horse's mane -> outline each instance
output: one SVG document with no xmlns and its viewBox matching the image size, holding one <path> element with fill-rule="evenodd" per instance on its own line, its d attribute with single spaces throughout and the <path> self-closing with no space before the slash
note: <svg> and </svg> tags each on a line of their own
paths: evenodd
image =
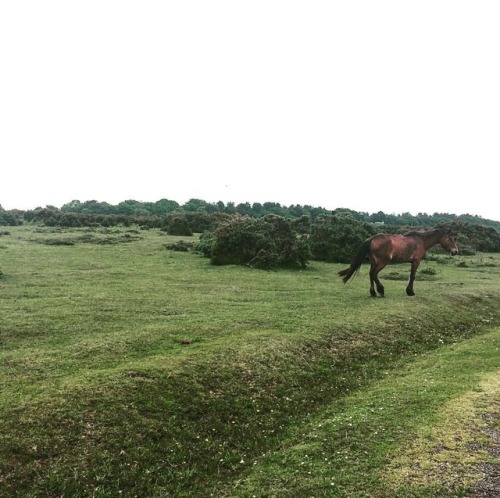
<svg viewBox="0 0 500 498">
<path fill-rule="evenodd" d="M 403 235 L 407 236 L 411 236 L 412 237 L 419 236 L 419 237 L 439 232 L 443 232 L 444 230 L 440 228 L 430 229 L 432 230 L 421 231 L 413 230 L 408 232 Z"/>
</svg>

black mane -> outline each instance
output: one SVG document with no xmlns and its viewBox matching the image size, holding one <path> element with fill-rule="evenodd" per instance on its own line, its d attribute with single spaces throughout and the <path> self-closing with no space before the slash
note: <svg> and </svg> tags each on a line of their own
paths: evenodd
<svg viewBox="0 0 500 498">
<path fill-rule="evenodd" d="M 412 230 L 404 234 L 406 236 L 424 236 L 439 233 L 447 233 L 447 229 L 443 228 L 434 228 L 434 229 L 423 231 Z"/>
</svg>

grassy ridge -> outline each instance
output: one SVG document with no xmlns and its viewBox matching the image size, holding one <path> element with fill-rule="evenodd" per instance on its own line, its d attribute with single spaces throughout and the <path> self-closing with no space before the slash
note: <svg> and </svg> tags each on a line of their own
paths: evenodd
<svg viewBox="0 0 500 498">
<path fill-rule="evenodd" d="M 369 299 L 366 270 L 351 284 L 344 286 L 336 276 L 337 266 L 315 263 L 305 272 L 261 272 L 238 267 L 213 267 L 197 255 L 165 251 L 166 237 L 155 231 L 62 231 L 21 227 L 1 238 L 0 321 L 1 416 L 0 421 L 0 493 L 6 496 L 184 496 L 254 492 L 252 471 L 263 455 L 275 454 L 299 427 L 362 386 L 407 363 L 408 359 L 481 332 L 499 322 L 498 298 L 500 294 L 499 260 L 485 255 L 451 262 L 445 257 L 424 263 L 434 278 L 416 282 L 416 299 L 404 295 L 405 282 L 387 281 L 387 299 Z M 234 484 L 245 475 L 245 487 Z"/>
<path fill-rule="evenodd" d="M 387 372 L 385 377 L 332 404 L 295 428 L 278 449 L 256 459 L 253 465 L 236 484 L 232 483 L 220 496 L 269 496 L 410 497 L 450 497 L 469 496 L 468 492 L 483 476 L 481 464 L 489 461 L 498 467 L 498 461 L 488 456 L 487 449 L 491 443 L 482 432 L 486 425 L 483 416 L 492 413 L 496 420 L 500 398 L 500 327 L 491 332 L 455 345 L 444 346 L 400 368 Z"/>
</svg>

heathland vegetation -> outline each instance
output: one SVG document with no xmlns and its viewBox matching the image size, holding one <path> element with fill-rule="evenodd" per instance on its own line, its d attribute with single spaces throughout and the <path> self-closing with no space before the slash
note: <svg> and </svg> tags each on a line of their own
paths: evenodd
<svg viewBox="0 0 500 498">
<path fill-rule="evenodd" d="M 448 214 L 420 215 L 386 215 L 381 212 L 370 215 L 346 209 L 327 210 L 308 206 L 282 206 L 276 203 L 253 204 L 209 203 L 194 198 L 181 207 L 177 202 L 163 199 L 155 203 L 143 203 L 135 201 L 125 201 L 115 206 L 102 202 L 93 201 L 81 202 L 76 200 L 64 205 L 61 209 L 49 206 L 27 211 L 6 211 L 0 208 L 0 225 L 38 224 L 47 227 L 75 228 L 90 227 L 125 227 L 138 226 L 142 229 L 160 229 L 170 235 L 191 237 L 195 234 L 202 234 L 199 241 L 177 245 L 175 249 L 184 250 L 194 249 L 210 258 L 213 264 L 239 264 L 268 269 L 279 267 L 306 268 L 310 260 L 334 262 L 348 262 L 358 247 L 365 239 L 378 232 L 404 233 L 410 229 L 427 229 L 433 226 L 448 226 L 460 235 L 461 251 L 472 255 L 475 251 L 486 252 L 500 252 L 500 223 L 469 215 L 457 216 Z"/>
<path fill-rule="evenodd" d="M 333 247 L 378 226 L 339 213 L 325 213 L 314 220 L 276 216 L 231 216 L 200 235 L 170 235 L 168 228 L 125 223 L 119 226 L 56 226 L 23 218 L 22 224 L 0 230 L 0 497 L 325 496 L 354 497 L 455 496 L 479 489 L 495 461 L 494 444 L 499 397 L 498 354 L 500 347 L 500 256 L 475 250 L 452 258 L 436 251 L 421 265 L 418 297 L 406 297 L 404 290 L 409 269 L 405 264 L 386 271 L 386 299 L 370 299 L 364 277 L 343 285 L 336 272 L 344 266 L 326 257 L 325 240 Z M 218 265 L 233 235 L 249 234 L 247 243 L 262 251 Z M 248 266 L 267 266 L 271 257 L 295 269 L 260 271 Z M 300 262 L 308 250 L 306 268 Z"/>
<path fill-rule="evenodd" d="M 459 216 L 447 213 L 436 213 L 432 214 L 420 213 L 416 216 L 409 213 L 395 214 L 387 214 L 381 211 L 374 213 L 358 212 L 350 209 L 340 208 L 333 211 L 308 205 L 297 205 L 285 206 L 275 202 L 234 204 L 221 202 L 211 203 L 198 199 L 191 199 L 182 205 L 172 200 L 162 199 L 155 202 L 141 202 L 133 200 L 127 200 L 115 205 L 94 200 L 86 201 L 73 200 L 60 208 L 48 206 L 25 211 L 15 209 L 7 211 L 0 208 L 0 224 L 15 225 L 27 221 L 43 222 L 46 226 L 88 226 L 94 224 L 109 226 L 131 223 L 156 227 L 164 225 L 165 218 L 181 214 L 189 221 L 194 232 L 202 232 L 211 222 L 207 215 L 212 215 L 212 219 L 238 214 L 253 217 L 262 217 L 268 215 L 275 215 L 290 219 L 306 218 L 312 221 L 323 215 L 347 213 L 357 220 L 362 222 L 390 226 L 410 226 L 431 227 L 441 223 L 466 223 L 493 227 L 500 231 L 500 220 L 489 220 L 473 215 L 464 214 Z"/>
</svg>

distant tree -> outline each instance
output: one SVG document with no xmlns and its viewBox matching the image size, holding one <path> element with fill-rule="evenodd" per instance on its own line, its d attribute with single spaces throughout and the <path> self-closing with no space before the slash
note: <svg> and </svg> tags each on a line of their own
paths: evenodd
<svg viewBox="0 0 500 498">
<path fill-rule="evenodd" d="M 364 221 L 364 214 L 347 208 L 337 208 L 331 213 L 334 215 L 343 216 L 347 215 L 358 221 Z"/>
<path fill-rule="evenodd" d="M 182 210 L 185 211 L 202 212 L 207 211 L 208 204 L 206 201 L 199 199 L 193 199 L 195 198 L 191 199 L 182 206 Z"/>
<path fill-rule="evenodd" d="M 113 214 L 115 208 L 109 204 L 105 202 L 100 202 L 93 200 L 82 202 L 78 200 L 74 200 L 69 203 L 63 205 L 60 212 L 67 212 L 99 214 Z"/>
<path fill-rule="evenodd" d="M 306 214 L 308 213 L 306 211 L 302 206 L 298 205 L 292 205 L 287 208 L 287 212 L 288 216 L 290 216 L 294 218 L 300 218 Z"/>
<path fill-rule="evenodd" d="M 81 212 L 82 208 L 82 203 L 78 200 L 73 200 L 70 202 L 65 204 L 61 207 L 61 211 L 66 212 Z"/>
<path fill-rule="evenodd" d="M 144 203 L 133 200 L 126 200 L 121 202 L 117 205 L 116 212 L 118 214 L 124 214 L 130 216 L 144 216 L 152 213 L 148 210 Z"/>
<path fill-rule="evenodd" d="M 252 209 L 251 205 L 247 202 L 248 203 L 241 203 L 236 206 L 236 212 L 239 214 L 243 215 L 247 215 L 251 216 L 252 214 Z"/>
<path fill-rule="evenodd" d="M 259 217 L 263 215 L 264 213 L 264 209 L 261 203 L 253 203 L 252 206 L 252 212 L 254 216 Z"/>
<path fill-rule="evenodd" d="M 264 210 L 265 214 L 274 214 L 280 216 L 286 216 L 286 210 L 283 209 L 280 203 L 270 202 L 265 202 L 263 205 Z"/>
<path fill-rule="evenodd" d="M 149 209 L 152 214 L 159 216 L 165 216 L 177 210 L 181 206 L 175 201 L 165 199 L 161 199 L 154 203 L 150 203 L 150 207 Z"/>
<path fill-rule="evenodd" d="M 236 210 L 234 202 L 228 202 L 226 205 L 224 212 L 228 214 L 235 214 L 236 212 Z"/>
<path fill-rule="evenodd" d="M 330 214 L 331 214 L 331 212 L 326 210 L 325 209 L 320 207 L 316 207 L 306 206 L 310 214 L 312 221 L 316 220 L 318 217 L 323 216 Z"/>
<path fill-rule="evenodd" d="M 373 223 L 385 223 L 386 217 L 385 213 L 381 211 L 379 211 L 379 212 L 371 214 L 369 217 L 369 221 Z"/>
</svg>

